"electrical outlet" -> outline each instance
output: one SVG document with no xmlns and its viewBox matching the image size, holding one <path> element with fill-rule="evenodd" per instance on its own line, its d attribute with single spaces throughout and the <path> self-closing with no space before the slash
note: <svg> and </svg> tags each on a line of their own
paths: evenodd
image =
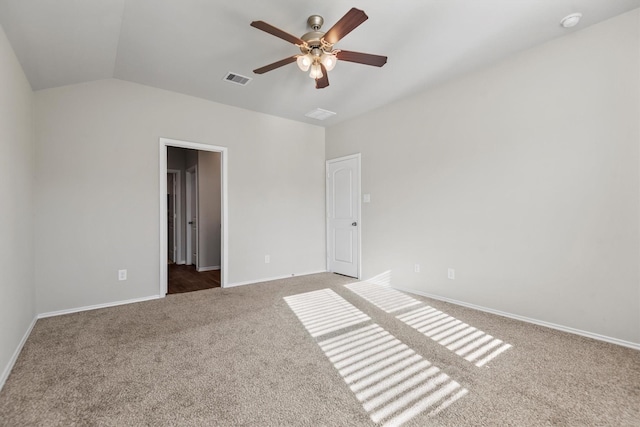
<svg viewBox="0 0 640 427">
<path fill-rule="evenodd" d="M 414 271 L 415 273 L 419 273 L 420 271 L 420 264 L 415 264 L 414 267 Z"/>
<path fill-rule="evenodd" d="M 119 281 L 123 281 L 127 280 L 127 270 L 125 269 L 121 270 L 118 270 L 118 279 Z"/>
<path fill-rule="evenodd" d="M 265 263 L 268 263 L 266 264 L 270 263 L 270 255 L 265 255 Z"/>
<path fill-rule="evenodd" d="M 448 279 L 454 280 L 455 278 L 455 269 L 451 268 L 449 268 L 447 274 Z"/>
</svg>

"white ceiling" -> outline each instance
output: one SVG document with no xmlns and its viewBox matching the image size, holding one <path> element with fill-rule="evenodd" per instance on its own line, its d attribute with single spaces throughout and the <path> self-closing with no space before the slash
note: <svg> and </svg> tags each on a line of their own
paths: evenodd
<svg viewBox="0 0 640 427">
<path fill-rule="evenodd" d="M 0 21 L 34 90 L 43 89 L 107 78 L 116 78 L 195 96 L 230 105 L 318 125 L 329 126 L 496 61 L 516 52 L 567 34 L 640 6 L 640 0 L 479 0 L 325 1 L 273 0 L 267 1 L 171 0 L 0 0 Z M 325 18 L 325 32 L 352 7 L 363 9 L 370 19 L 336 44 L 336 48 L 389 56 L 388 63 L 381 68 L 340 61 L 329 75 L 330 87 L 316 90 L 313 80 L 291 64 L 262 75 L 255 75 L 252 70 L 300 52 L 295 46 L 250 26 L 252 20 L 263 20 L 298 37 L 307 32 L 306 21 L 310 14 L 320 14 Z M 575 29 L 565 29 L 558 25 L 563 16 L 580 11 L 584 18 Z M 303 115 L 316 107 L 333 111 L 338 114 L 322 123 Z M 244 87 L 222 81 L 228 71 L 252 77 L 253 81 Z"/>
</svg>

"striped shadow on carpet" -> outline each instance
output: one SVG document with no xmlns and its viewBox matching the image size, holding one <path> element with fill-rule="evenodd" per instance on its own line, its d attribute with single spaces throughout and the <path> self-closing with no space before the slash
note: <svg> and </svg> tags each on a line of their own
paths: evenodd
<svg viewBox="0 0 640 427">
<path fill-rule="evenodd" d="M 312 337 L 323 335 L 368 321 L 369 317 L 332 291 L 328 289 L 324 289 L 294 296 L 285 297 L 285 300 L 294 311 Z"/>
<path fill-rule="evenodd" d="M 422 302 L 389 287 L 367 282 L 358 282 L 344 286 L 377 307 L 388 313 L 396 312 L 417 305 L 422 304 Z"/>
<path fill-rule="evenodd" d="M 392 288 L 374 283 L 364 282 L 357 282 L 344 286 L 372 304 L 388 313 L 392 313 L 417 305 L 423 306 L 395 316 L 401 321 L 426 336 L 444 346 L 480 368 L 512 346 L 443 312 L 429 306 L 424 306 L 422 302 Z"/>
<path fill-rule="evenodd" d="M 371 323 L 370 318 L 330 289 L 316 291 L 285 297 L 286 302 L 313 337 L 319 337 L 318 344 L 340 374 L 374 422 L 390 426 L 401 425 L 429 409 L 429 415 L 435 415 L 468 393 L 466 389 L 377 324 Z M 344 325 L 339 329 L 340 321 Z"/>
</svg>

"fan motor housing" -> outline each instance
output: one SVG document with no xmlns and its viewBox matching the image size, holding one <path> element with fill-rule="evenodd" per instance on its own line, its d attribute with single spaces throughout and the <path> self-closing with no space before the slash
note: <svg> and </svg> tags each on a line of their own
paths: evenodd
<svg viewBox="0 0 640 427">
<path fill-rule="evenodd" d="M 325 33 L 320 31 L 312 31 L 303 35 L 301 38 L 304 41 L 311 47 L 319 47 L 322 45 L 321 40 Z"/>
<path fill-rule="evenodd" d="M 326 32 L 319 31 L 324 22 L 323 16 L 318 15 L 310 15 L 307 21 L 308 26 L 313 30 L 303 35 L 301 38 L 311 48 L 320 48 L 323 44 L 321 40 L 324 36 Z"/>
</svg>

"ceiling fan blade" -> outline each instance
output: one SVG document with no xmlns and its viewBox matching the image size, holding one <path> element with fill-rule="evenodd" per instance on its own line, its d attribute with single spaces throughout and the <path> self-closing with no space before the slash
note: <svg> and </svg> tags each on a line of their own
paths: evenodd
<svg viewBox="0 0 640 427">
<path fill-rule="evenodd" d="M 297 37 L 275 27 L 263 21 L 253 21 L 250 25 L 255 28 L 259 29 L 280 38 L 293 44 L 300 45 L 306 44 L 303 40 Z"/>
<path fill-rule="evenodd" d="M 278 68 L 296 61 L 297 59 L 297 55 L 294 55 L 294 56 L 286 58 L 268 65 L 262 67 L 254 70 L 252 71 L 257 74 L 262 74 L 267 72 Z"/>
<path fill-rule="evenodd" d="M 316 83 L 316 89 L 320 89 L 325 88 L 329 86 L 328 73 L 324 65 L 321 62 L 320 66 L 322 71 L 323 76 L 321 78 L 317 78 L 315 79 Z"/>
<path fill-rule="evenodd" d="M 385 56 L 369 54 L 357 52 L 341 50 L 337 54 L 337 58 L 342 61 L 354 62 L 357 63 L 374 66 L 381 67 L 387 62 L 387 57 Z"/>
<path fill-rule="evenodd" d="M 348 12 L 332 27 L 326 32 L 323 38 L 327 43 L 334 44 L 340 40 L 368 19 L 368 17 L 365 12 L 356 8 L 353 8 Z"/>
</svg>

